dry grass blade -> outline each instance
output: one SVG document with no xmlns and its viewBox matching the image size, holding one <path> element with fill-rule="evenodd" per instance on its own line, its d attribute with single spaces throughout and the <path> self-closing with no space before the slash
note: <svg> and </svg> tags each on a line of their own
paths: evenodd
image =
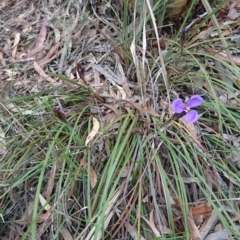
<svg viewBox="0 0 240 240">
<path fill-rule="evenodd" d="M 122 187 L 119 187 L 115 192 L 110 201 L 107 208 L 105 213 L 104 214 L 105 217 L 104 222 L 104 226 L 106 229 L 112 217 L 114 212 L 113 208 L 116 203 L 122 192 Z M 96 227 L 92 227 L 90 231 L 84 238 L 84 239 L 88 240 L 92 238 L 95 235 Z M 87 230 L 88 229 L 91 227 L 91 223 L 86 226 L 86 227 L 82 232 L 81 234 L 77 236 L 76 240 L 79 240 Z M 97 232 L 97 238 L 95 239 L 102 239 L 102 234 Z M 92 220 L 93 221 L 97 220 L 99 216 L 97 216 L 97 215 L 93 217 Z"/>
</svg>

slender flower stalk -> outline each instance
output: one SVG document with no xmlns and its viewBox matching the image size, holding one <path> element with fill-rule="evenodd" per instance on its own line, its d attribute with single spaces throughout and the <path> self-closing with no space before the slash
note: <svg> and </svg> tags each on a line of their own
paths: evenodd
<svg viewBox="0 0 240 240">
<path fill-rule="evenodd" d="M 193 123 L 197 121 L 199 117 L 199 116 L 196 110 L 192 110 L 192 108 L 196 107 L 201 105 L 203 101 L 202 97 L 199 95 L 194 95 L 186 102 L 188 103 L 184 104 L 182 99 L 179 98 L 174 100 L 172 103 L 172 108 L 175 113 L 181 113 L 185 112 L 186 113 L 185 118 L 186 122 L 189 123 Z"/>
</svg>

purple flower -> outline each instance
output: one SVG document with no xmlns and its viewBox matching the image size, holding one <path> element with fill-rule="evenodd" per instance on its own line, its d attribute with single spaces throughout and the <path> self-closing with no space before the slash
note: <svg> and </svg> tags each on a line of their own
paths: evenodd
<svg viewBox="0 0 240 240">
<path fill-rule="evenodd" d="M 202 97 L 198 95 L 195 95 L 191 97 L 185 105 L 182 100 L 182 99 L 179 98 L 174 100 L 172 103 L 172 108 L 175 113 L 181 113 L 185 112 L 186 113 L 185 118 L 187 123 L 193 123 L 197 121 L 199 117 L 197 112 L 196 110 L 192 110 L 190 109 L 201 105 L 203 101 Z"/>
<path fill-rule="evenodd" d="M 182 33 L 184 34 L 188 33 L 189 29 L 189 28 L 186 27 L 182 29 Z"/>
<path fill-rule="evenodd" d="M 57 105 L 53 107 L 54 110 L 59 111 L 61 110 L 61 107 L 58 105 Z"/>
</svg>

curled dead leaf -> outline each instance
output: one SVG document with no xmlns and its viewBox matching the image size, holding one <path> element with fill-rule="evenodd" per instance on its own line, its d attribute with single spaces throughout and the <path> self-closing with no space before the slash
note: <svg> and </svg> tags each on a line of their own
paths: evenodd
<svg viewBox="0 0 240 240">
<path fill-rule="evenodd" d="M 204 47 L 206 51 L 212 55 L 214 55 L 216 58 L 221 60 L 227 63 L 230 63 L 231 61 L 228 57 L 226 53 L 220 52 L 219 52 L 216 50 L 212 48 L 208 47 Z M 232 58 L 234 62 L 237 66 L 240 66 L 240 58 L 235 56 L 232 56 Z"/>
<path fill-rule="evenodd" d="M 37 223 L 41 223 L 45 221 L 50 217 L 51 213 L 51 211 L 49 210 L 47 210 L 46 213 L 39 215 L 38 220 L 37 218 Z"/>
<path fill-rule="evenodd" d="M 8 99 L 9 97 L 9 93 L 13 86 L 14 82 L 15 81 L 7 81 L 5 85 L 3 86 L 1 95 L 1 99 L 4 100 Z"/>
<path fill-rule="evenodd" d="M 93 119 L 93 126 L 92 130 L 87 137 L 85 142 L 85 146 L 87 146 L 90 141 L 93 141 L 91 140 L 95 137 L 99 130 L 100 125 L 98 121 L 94 116 Z"/>
<path fill-rule="evenodd" d="M 91 165 L 90 167 L 90 183 L 92 188 L 94 188 L 97 182 L 97 175 L 95 171 Z M 86 162 L 86 158 L 84 157 L 81 161 L 80 165 L 84 168 L 84 170 L 88 171 L 88 163 Z"/>
<path fill-rule="evenodd" d="M 94 188 L 97 182 L 97 175 L 95 171 L 91 165 L 90 167 L 90 183 L 92 188 Z"/>
<path fill-rule="evenodd" d="M 47 202 L 45 198 L 40 194 L 39 195 L 39 200 L 41 204 L 44 208 L 45 210 L 49 210 L 51 208 L 49 204 Z"/>
<path fill-rule="evenodd" d="M 7 147 L 4 145 L 6 144 L 5 137 L 5 132 L 3 130 L 1 124 L 0 126 L 0 147 L 1 145 L 0 152 L 0 156 L 4 156 L 7 152 Z M 4 160 L 0 158 L 0 161 Z"/>
<path fill-rule="evenodd" d="M 49 82 L 53 84 L 55 81 L 55 80 L 48 76 L 44 71 L 35 60 L 34 62 L 34 67 L 36 71 L 38 74 Z"/>
<path fill-rule="evenodd" d="M 66 227 L 62 226 L 60 230 L 60 234 L 61 234 L 64 240 L 73 240 L 73 237 L 72 236 Z"/>
<path fill-rule="evenodd" d="M 13 49 L 12 52 L 12 56 L 14 59 L 17 51 L 17 46 L 20 40 L 20 33 L 16 33 L 14 41 L 14 44 L 12 48 Z"/>
<path fill-rule="evenodd" d="M 42 46 L 46 38 L 47 32 L 47 27 L 48 23 L 47 18 L 44 18 L 43 22 L 42 23 L 41 29 L 38 36 L 35 47 L 38 48 L 40 46 Z"/>
<path fill-rule="evenodd" d="M 202 239 L 198 228 L 195 223 L 192 215 L 192 206 L 190 205 L 188 206 L 189 210 L 189 214 L 187 218 L 187 221 L 191 237 L 192 240 L 198 240 Z"/>
</svg>

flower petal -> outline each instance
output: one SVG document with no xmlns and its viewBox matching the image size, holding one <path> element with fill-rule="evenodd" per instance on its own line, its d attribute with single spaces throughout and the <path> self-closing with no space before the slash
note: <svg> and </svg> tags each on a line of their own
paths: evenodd
<svg viewBox="0 0 240 240">
<path fill-rule="evenodd" d="M 177 113 L 181 113 L 185 110 L 185 106 L 182 100 L 183 99 L 177 98 L 179 99 L 175 99 L 172 103 L 172 107 L 173 111 Z"/>
<path fill-rule="evenodd" d="M 190 108 L 196 107 L 202 104 L 203 100 L 203 98 L 199 95 L 195 95 L 193 96 L 188 100 L 187 105 L 187 106 L 192 107 Z"/>
<path fill-rule="evenodd" d="M 185 115 L 185 119 L 187 123 L 193 123 L 197 121 L 199 117 L 199 116 L 196 110 L 191 110 Z"/>
</svg>

